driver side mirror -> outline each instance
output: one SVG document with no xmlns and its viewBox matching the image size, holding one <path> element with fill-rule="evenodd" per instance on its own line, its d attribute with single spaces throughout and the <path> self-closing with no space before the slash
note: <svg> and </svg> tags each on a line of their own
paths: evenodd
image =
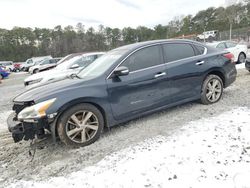
<svg viewBox="0 0 250 188">
<path fill-rule="evenodd" d="M 70 68 L 70 69 L 74 69 L 79 68 L 79 65 L 77 64 L 73 64 Z"/>
<path fill-rule="evenodd" d="M 113 74 L 116 76 L 124 76 L 129 74 L 129 69 L 127 67 L 123 66 L 119 67 L 118 67 L 114 70 Z"/>
</svg>

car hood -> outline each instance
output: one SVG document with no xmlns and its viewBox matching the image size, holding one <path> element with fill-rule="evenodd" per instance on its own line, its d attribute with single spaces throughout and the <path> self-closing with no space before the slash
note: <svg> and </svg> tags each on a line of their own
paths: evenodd
<svg viewBox="0 0 250 188">
<path fill-rule="evenodd" d="M 49 70 L 47 71 L 42 72 L 35 74 L 34 74 L 28 77 L 24 80 L 25 82 L 39 79 L 45 77 L 50 76 L 48 75 L 53 75 L 53 73 L 56 73 L 51 70 Z"/>
<path fill-rule="evenodd" d="M 31 88 L 32 89 L 27 89 L 22 93 L 15 97 L 13 101 L 15 102 L 19 102 L 38 101 L 41 99 L 45 99 L 48 97 L 55 95 L 60 92 L 62 92 L 68 90 L 74 89 L 74 88 L 79 86 L 78 82 L 79 83 L 82 83 L 83 79 L 73 78 L 75 79 L 67 78 L 65 79 L 63 79 L 51 82 Z"/>
<path fill-rule="evenodd" d="M 45 78 L 47 80 L 49 80 L 57 77 L 61 77 L 62 75 L 66 76 L 72 72 L 72 70 L 66 69 L 67 70 L 63 70 L 51 69 L 53 70 L 49 70 L 35 74 L 32 75 L 28 77 L 23 81 L 27 82 L 32 81 Z"/>
</svg>

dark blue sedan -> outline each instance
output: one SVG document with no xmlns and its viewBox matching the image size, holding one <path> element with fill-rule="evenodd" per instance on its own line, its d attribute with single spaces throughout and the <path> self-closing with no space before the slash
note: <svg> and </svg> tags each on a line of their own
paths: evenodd
<svg viewBox="0 0 250 188">
<path fill-rule="evenodd" d="M 85 146 L 91 144 L 99 138 L 104 127 L 109 127 L 173 106 L 196 100 L 200 100 L 204 104 L 208 105 L 218 102 L 221 98 L 224 89 L 236 80 L 236 70 L 233 61 L 233 54 L 206 46 L 197 42 L 185 40 L 158 40 L 132 44 L 115 49 L 102 56 L 78 74 L 62 80 L 45 84 L 27 91 L 17 96 L 14 100 L 13 110 L 15 111 L 8 119 L 8 123 L 9 129 L 15 141 L 34 139 L 35 137 L 42 138 L 46 132 L 50 131 L 54 138 L 59 137 L 62 142 L 69 145 Z"/>
</svg>

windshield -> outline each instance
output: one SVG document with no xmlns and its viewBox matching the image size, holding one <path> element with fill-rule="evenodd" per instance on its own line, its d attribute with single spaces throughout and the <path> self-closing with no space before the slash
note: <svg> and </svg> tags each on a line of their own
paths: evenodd
<svg viewBox="0 0 250 188">
<path fill-rule="evenodd" d="M 57 62 L 57 66 L 58 65 L 68 60 L 65 60 L 68 58 L 69 58 L 68 61 L 70 59 L 69 57 L 72 56 L 70 55 L 72 54 L 68 55 L 64 57 Z"/>
<path fill-rule="evenodd" d="M 78 75 L 80 78 L 89 77 L 95 77 L 99 76 L 109 69 L 113 64 L 113 63 L 121 57 L 127 50 L 128 49 L 125 49 L 121 50 L 117 50 L 111 51 L 106 54 L 102 56 L 96 60 L 91 64 L 87 67 L 78 73 Z"/>
</svg>

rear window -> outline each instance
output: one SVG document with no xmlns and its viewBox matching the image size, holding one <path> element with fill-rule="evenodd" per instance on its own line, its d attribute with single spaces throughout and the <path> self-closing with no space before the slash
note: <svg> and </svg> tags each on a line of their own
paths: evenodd
<svg viewBox="0 0 250 188">
<path fill-rule="evenodd" d="M 234 47 L 238 44 L 237 43 L 231 42 L 226 42 L 226 46 L 229 48 Z"/>
<path fill-rule="evenodd" d="M 226 48 L 225 43 L 221 43 L 217 45 L 216 48 L 223 49 L 225 49 Z"/>
<path fill-rule="evenodd" d="M 187 58 L 190 57 L 195 56 L 195 53 L 193 47 L 189 44 L 184 44 L 178 43 L 176 44 L 164 44 L 163 47 L 165 60 L 168 62 L 174 61 Z"/>
</svg>

